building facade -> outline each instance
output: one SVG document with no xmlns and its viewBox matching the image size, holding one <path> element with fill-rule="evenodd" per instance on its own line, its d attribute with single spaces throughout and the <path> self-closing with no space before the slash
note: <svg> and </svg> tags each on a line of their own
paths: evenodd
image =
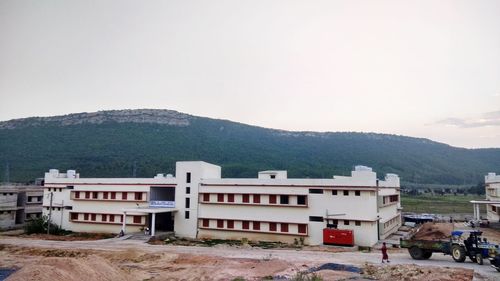
<svg viewBox="0 0 500 281">
<path fill-rule="evenodd" d="M 485 185 L 486 201 L 493 201 L 486 204 L 487 216 L 488 221 L 493 222 L 500 222 L 500 175 L 496 175 L 495 173 L 489 173 L 485 178 Z"/>
<path fill-rule="evenodd" d="M 159 174 L 152 179 L 122 178 L 109 179 L 81 178 L 74 170 L 63 173 L 51 169 L 45 176 L 44 214 L 51 211 L 52 221 L 68 230 L 86 232 L 109 232 L 118 233 L 122 228 L 129 232 L 136 232 L 148 227 L 154 230 L 175 231 L 176 236 L 189 238 L 248 239 L 252 240 L 293 242 L 299 239 L 310 245 L 324 244 L 323 229 L 328 227 L 352 231 L 355 245 L 369 246 L 395 232 L 401 224 L 399 178 L 396 174 L 387 174 L 384 180 L 379 180 L 370 167 L 356 166 L 349 176 L 335 176 L 329 179 L 302 179 L 288 178 L 286 171 L 261 171 L 255 179 L 221 178 L 221 167 L 201 161 L 176 162 L 176 176 Z M 52 195 L 52 210 L 49 201 Z"/>
<path fill-rule="evenodd" d="M 22 226 L 25 222 L 37 217 L 41 217 L 42 213 L 42 202 L 43 190 L 42 186 L 7 185 L 3 186 L 0 186 L 0 229 L 8 229 Z"/>
</svg>

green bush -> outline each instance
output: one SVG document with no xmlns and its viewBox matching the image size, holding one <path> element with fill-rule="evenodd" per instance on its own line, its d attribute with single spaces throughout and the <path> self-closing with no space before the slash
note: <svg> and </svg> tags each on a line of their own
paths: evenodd
<svg viewBox="0 0 500 281">
<path fill-rule="evenodd" d="M 42 217 L 34 219 L 29 222 L 25 224 L 24 229 L 26 234 L 43 234 L 47 233 L 48 220 L 48 216 L 42 216 Z M 50 234 L 58 235 L 62 235 L 66 232 L 57 225 L 53 223 L 50 223 Z"/>
</svg>

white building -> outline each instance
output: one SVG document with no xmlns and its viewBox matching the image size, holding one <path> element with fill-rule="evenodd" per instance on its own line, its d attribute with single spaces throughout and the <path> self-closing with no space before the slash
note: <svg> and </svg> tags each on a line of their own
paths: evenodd
<svg viewBox="0 0 500 281">
<path fill-rule="evenodd" d="M 495 173 L 489 173 L 485 177 L 486 199 L 488 201 L 493 201 L 486 205 L 487 217 L 488 221 L 495 222 L 500 222 L 500 175 L 496 175 Z"/>
<path fill-rule="evenodd" d="M 371 246 L 395 231 L 401 225 L 399 179 L 397 175 L 389 174 L 382 180 L 378 180 L 371 168 L 357 165 L 350 176 L 335 176 L 330 179 L 288 179 L 286 171 L 260 171 L 257 178 L 247 179 L 221 178 L 221 167 L 201 161 L 188 162 L 176 162 L 176 177 L 161 174 L 149 179 L 125 178 L 105 179 L 89 178 L 83 179 L 73 170 L 63 174 L 54 169 L 45 175 L 44 214 L 49 212 L 49 193 L 53 193 L 52 221 L 68 230 L 84 232 L 110 232 L 117 233 L 123 228 L 128 232 L 136 232 L 147 226 L 153 230 L 174 231 L 177 236 L 192 238 L 248 239 L 253 240 L 290 242 L 302 238 L 306 244 L 319 245 L 324 242 L 323 231 L 328 226 L 352 231 L 355 245 Z"/>
</svg>

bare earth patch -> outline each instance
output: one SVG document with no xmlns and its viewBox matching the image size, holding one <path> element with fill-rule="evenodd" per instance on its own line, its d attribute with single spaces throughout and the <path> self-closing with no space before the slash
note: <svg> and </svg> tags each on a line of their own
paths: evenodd
<svg viewBox="0 0 500 281">
<path fill-rule="evenodd" d="M 420 280 L 433 281 L 468 281 L 472 280 L 474 271 L 469 269 L 444 267 L 438 267 L 428 266 L 424 267 L 413 264 L 401 265 L 391 265 L 381 266 L 371 265 L 367 264 L 363 269 L 364 275 L 367 277 L 373 278 L 377 280 L 398 281 L 404 280 L 405 281 L 416 281 Z"/>
</svg>

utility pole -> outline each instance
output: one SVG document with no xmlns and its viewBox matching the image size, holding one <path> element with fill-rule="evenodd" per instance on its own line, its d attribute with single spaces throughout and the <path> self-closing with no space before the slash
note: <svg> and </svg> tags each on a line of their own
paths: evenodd
<svg viewBox="0 0 500 281">
<path fill-rule="evenodd" d="M 47 228 L 47 234 L 50 234 L 51 215 L 52 213 L 53 195 L 53 192 L 50 192 L 50 201 L 49 214 Z"/>
</svg>

